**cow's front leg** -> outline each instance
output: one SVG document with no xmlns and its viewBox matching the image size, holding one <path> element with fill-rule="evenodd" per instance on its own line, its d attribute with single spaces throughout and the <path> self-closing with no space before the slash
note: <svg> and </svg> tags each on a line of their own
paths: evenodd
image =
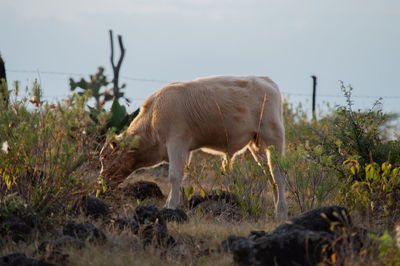
<svg viewBox="0 0 400 266">
<path fill-rule="evenodd" d="M 165 205 L 166 208 L 170 208 L 175 209 L 178 207 L 180 199 L 180 187 L 181 181 L 183 177 L 184 172 L 184 168 L 188 160 L 189 156 L 189 152 L 184 145 L 177 143 L 170 143 L 167 145 L 169 160 L 169 178 L 171 186 L 171 189 Z"/>
</svg>

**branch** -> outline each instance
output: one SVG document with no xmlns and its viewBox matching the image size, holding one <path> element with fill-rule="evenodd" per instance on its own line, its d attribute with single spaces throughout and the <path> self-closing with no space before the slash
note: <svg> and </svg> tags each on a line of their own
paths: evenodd
<svg viewBox="0 0 400 266">
<path fill-rule="evenodd" d="M 125 49 L 123 44 L 122 37 L 121 35 L 118 35 L 118 39 L 121 52 L 120 58 L 119 58 L 117 66 L 115 66 L 114 61 L 114 53 L 113 38 L 113 34 L 111 29 L 109 32 L 110 33 L 111 53 L 111 63 L 113 70 L 114 75 L 113 84 L 114 84 L 113 89 L 113 96 L 117 99 L 121 97 L 121 95 L 119 91 L 119 84 L 118 86 L 119 80 L 119 73 L 121 65 L 125 55 Z"/>
<path fill-rule="evenodd" d="M 114 71 L 115 66 L 114 63 L 114 53 L 113 38 L 113 34 L 112 30 L 109 30 L 110 39 L 111 47 L 111 64 Z"/>
</svg>

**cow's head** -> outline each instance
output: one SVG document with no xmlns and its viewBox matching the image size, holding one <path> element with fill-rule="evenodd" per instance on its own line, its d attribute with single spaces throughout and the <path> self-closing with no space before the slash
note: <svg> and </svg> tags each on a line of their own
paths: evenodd
<svg viewBox="0 0 400 266">
<path fill-rule="evenodd" d="M 138 138 L 134 137 L 126 137 L 122 134 L 111 140 L 107 140 L 100 152 L 100 162 L 101 166 L 100 175 L 104 177 L 107 182 L 112 183 L 119 183 L 125 179 L 133 170 L 137 169 L 136 165 L 138 154 L 137 148 Z"/>
</svg>

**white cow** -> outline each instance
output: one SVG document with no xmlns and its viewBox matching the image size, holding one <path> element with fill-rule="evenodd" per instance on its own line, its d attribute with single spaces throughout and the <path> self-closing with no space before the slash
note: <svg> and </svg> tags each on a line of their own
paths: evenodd
<svg viewBox="0 0 400 266">
<path fill-rule="evenodd" d="M 197 149 L 228 156 L 231 165 L 235 156 L 240 152 L 248 148 L 257 162 L 264 167 L 268 164 L 271 174 L 270 182 L 273 188 L 275 208 L 275 213 L 278 219 L 282 220 L 287 218 L 287 206 L 285 196 L 285 178 L 277 166 L 273 166 L 267 146 L 272 145 L 279 154 L 283 154 L 285 147 L 285 135 L 282 117 L 282 103 L 279 88 L 269 77 L 248 76 L 244 77 L 224 76 L 205 77 L 186 82 L 173 82 L 153 94 L 145 101 L 139 114 L 132 122 L 127 130 L 116 137 L 116 141 L 105 144 L 100 155 L 102 167 L 101 173 L 110 185 L 119 183 L 133 171 L 140 168 L 150 167 L 162 162 L 169 162 L 169 178 L 171 185 L 171 190 L 166 202 L 166 207 L 177 208 L 179 203 L 180 195 L 180 187 L 185 165 L 189 163 L 191 152 Z M 125 141 L 128 139 L 137 141 Z"/>
</svg>

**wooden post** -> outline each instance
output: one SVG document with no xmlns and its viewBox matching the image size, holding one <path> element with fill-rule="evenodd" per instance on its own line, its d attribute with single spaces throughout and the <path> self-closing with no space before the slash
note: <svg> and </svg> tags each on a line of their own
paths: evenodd
<svg viewBox="0 0 400 266">
<path fill-rule="evenodd" d="M 316 113 L 315 109 L 316 99 L 316 91 L 317 81 L 317 77 L 314 75 L 311 76 L 313 80 L 313 86 L 312 103 L 312 114 L 313 120 L 316 120 Z"/>
<path fill-rule="evenodd" d="M 110 39 L 111 47 L 111 63 L 113 70 L 114 75 L 113 84 L 113 96 L 118 100 L 121 96 L 118 83 L 119 83 L 119 73 L 120 69 L 125 53 L 125 49 L 123 45 L 122 36 L 118 34 L 118 39 L 121 52 L 121 54 L 117 64 L 117 66 L 115 66 L 114 61 L 114 51 L 113 38 L 113 34 L 112 30 L 109 30 Z"/>
</svg>

